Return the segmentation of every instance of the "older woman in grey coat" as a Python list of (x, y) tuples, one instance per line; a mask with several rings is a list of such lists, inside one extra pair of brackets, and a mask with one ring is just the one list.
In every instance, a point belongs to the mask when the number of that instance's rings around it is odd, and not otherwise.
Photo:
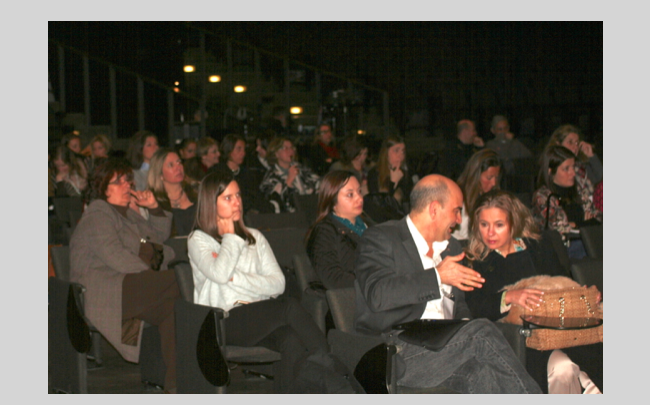
[[(127, 361), (138, 362), (143, 321), (157, 325), (160, 331), (163, 356), (167, 369), (165, 380), (165, 389), (174, 393), (176, 385), (175, 370), (174, 301), (180, 296), (173, 272), (167, 270), (167, 263), (174, 258), (173, 250), (162, 244), (170, 235), (172, 218), (171, 213), (163, 211), (150, 191), (133, 191), (133, 172), (128, 162), (122, 159), (109, 158), (95, 169), (90, 185), (90, 197), (92, 201), (85, 211), (70, 241), (71, 263), (71, 279), (86, 286), (85, 303), (86, 316)], [(149, 210), (149, 218), (145, 220), (137, 211), (139, 206)]]

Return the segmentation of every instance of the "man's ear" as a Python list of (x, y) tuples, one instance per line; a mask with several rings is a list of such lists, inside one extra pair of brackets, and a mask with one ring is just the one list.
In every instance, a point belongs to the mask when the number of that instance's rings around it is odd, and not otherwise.
[(433, 201), (429, 204), (428, 209), (431, 220), (435, 219), (439, 212), (441, 208), (440, 203), (437, 201)]

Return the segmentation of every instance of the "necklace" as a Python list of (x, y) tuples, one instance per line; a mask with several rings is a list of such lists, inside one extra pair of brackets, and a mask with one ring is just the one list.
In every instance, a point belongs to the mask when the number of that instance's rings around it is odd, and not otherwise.
[(171, 199), (170, 197), (170, 200), (172, 208), (180, 208), (181, 204), (180, 201), (182, 198), (184, 194), (184, 190), (181, 189), (181, 192), (178, 198), (176, 199)]

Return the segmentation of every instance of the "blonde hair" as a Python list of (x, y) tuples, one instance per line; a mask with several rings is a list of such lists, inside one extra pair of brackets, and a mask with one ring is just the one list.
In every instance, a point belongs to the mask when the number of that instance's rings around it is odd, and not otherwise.
[(486, 246), (482, 239), (479, 228), (478, 221), (480, 214), (484, 209), (491, 208), (498, 208), (502, 210), (506, 213), (512, 239), (525, 238), (539, 239), (540, 237), (537, 226), (529, 210), (518, 198), (508, 191), (500, 190), (493, 190), (482, 195), (476, 203), (476, 207), (471, 218), (470, 241), (466, 250), (469, 261), (482, 260), (490, 253), (490, 249)]

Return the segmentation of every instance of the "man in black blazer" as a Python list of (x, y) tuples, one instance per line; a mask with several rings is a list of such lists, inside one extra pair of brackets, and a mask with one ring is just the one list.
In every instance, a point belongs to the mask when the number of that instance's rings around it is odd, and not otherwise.
[(501, 333), (491, 322), (485, 319), (472, 320), (456, 333), (442, 350), (435, 352), (418, 345), (405, 343), (397, 338), (399, 332), (394, 329), (395, 325), (420, 319), (471, 319), (471, 314), (464, 300), (464, 292), (482, 287), (483, 278), (476, 272), (460, 264), (464, 256), (458, 242), (450, 236), (455, 225), (461, 222), (462, 192), (454, 182), (440, 175), (429, 175), (420, 180), (411, 193), (411, 212), (402, 220), (390, 221), (368, 229), (360, 242), (355, 272), (356, 309), (354, 326), (360, 333), (383, 336), (386, 341), (397, 345), (407, 371), (397, 380), (400, 385), (419, 388), (432, 387), (443, 384), (449, 388), (462, 393), (541, 393), (540, 388), (527, 373)]

